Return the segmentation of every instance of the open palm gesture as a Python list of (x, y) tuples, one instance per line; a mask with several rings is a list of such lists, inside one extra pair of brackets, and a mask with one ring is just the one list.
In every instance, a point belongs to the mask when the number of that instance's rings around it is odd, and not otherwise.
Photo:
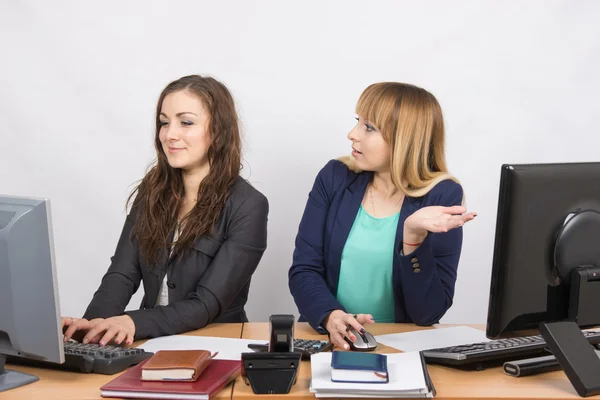
[(446, 232), (452, 229), (462, 226), (467, 222), (474, 219), (477, 214), (473, 212), (466, 213), (466, 207), (460, 206), (453, 206), (449, 207), (439, 206), (428, 206), (420, 209), (407, 218), (404, 226), (407, 231), (418, 234), (426, 234), (426, 232)]

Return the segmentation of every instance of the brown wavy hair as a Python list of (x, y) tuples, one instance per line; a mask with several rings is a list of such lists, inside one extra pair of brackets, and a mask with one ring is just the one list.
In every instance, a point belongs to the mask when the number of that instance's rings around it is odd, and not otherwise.
[(170, 166), (159, 138), (159, 134), (161, 123), (159, 118), (165, 97), (173, 92), (186, 91), (195, 95), (200, 99), (209, 116), (208, 126), (211, 142), (208, 151), (209, 172), (199, 186), (196, 204), (180, 223), (181, 228), (174, 250), (174, 255), (181, 255), (189, 249), (197, 238), (211, 232), (222, 213), (227, 199), (241, 169), (241, 140), (236, 109), (233, 98), (225, 85), (213, 78), (196, 75), (183, 77), (168, 84), (160, 94), (156, 108), (154, 144), (157, 157), (144, 177), (128, 198), (127, 204), (131, 204), (136, 215), (135, 224), (132, 232), (139, 243), (140, 256), (150, 264), (156, 263), (167, 254), (172, 244), (171, 236), (178, 223), (178, 218), (184, 199), (184, 190), (182, 170)]

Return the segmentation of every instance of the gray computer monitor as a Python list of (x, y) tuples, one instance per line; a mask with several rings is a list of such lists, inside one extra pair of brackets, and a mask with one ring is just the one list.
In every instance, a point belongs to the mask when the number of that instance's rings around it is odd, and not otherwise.
[(59, 302), (52, 233), (50, 206), (50, 200), (0, 195), (0, 392), (36, 381), (38, 377), (4, 368), (7, 356), (16, 356), (60, 363), (64, 362)]

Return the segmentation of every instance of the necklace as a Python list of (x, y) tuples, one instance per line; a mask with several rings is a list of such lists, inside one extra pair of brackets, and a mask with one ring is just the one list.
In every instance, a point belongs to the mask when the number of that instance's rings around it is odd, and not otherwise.
[[(373, 186), (372, 183), (369, 187), (369, 192), (371, 200), (371, 203), (373, 211), (373, 216), (376, 217), (377, 217), (376, 211), (375, 209), (372, 191)], [(404, 196), (400, 196), (400, 197), (396, 203), (395, 202), (394, 208), (396, 208)]]

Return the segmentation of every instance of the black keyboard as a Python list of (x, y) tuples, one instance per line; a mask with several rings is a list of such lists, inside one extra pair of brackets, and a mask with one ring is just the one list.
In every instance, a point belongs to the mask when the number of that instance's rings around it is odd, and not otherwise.
[(37, 367), (49, 368), (74, 371), (86, 373), (94, 373), (110, 375), (120, 372), (150, 357), (154, 354), (141, 349), (133, 348), (126, 348), (114, 346), (101, 346), (98, 344), (84, 344), (72, 341), (64, 343), (65, 362), (61, 364), (51, 362), (11, 356), (7, 361), (11, 363), (27, 365)]
[[(546, 342), (540, 334), (535, 336), (518, 337), (514, 338), (494, 340), (487, 342), (433, 349), (425, 350), (422, 352), (425, 358), (428, 363), (468, 368), (482, 370), (489, 366), (501, 365), (506, 361), (516, 360), (533, 357), (539, 355), (549, 355), (552, 353), (547, 349)], [(600, 331), (581, 331), (592, 345), (596, 345), (600, 343)]]
[[(330, 351), (333, 347), (333, 343), (328, 341), (300, 339), (294, 339), (294, 352), (302, 354), (302, 360), (310, 360), (310, 356), (317, 353), (326, 351)], [(264, 344), (249, 344), (248, 347), (253, 350), (260, 352), (264, 352), (268, 351), (268, 343)]]

